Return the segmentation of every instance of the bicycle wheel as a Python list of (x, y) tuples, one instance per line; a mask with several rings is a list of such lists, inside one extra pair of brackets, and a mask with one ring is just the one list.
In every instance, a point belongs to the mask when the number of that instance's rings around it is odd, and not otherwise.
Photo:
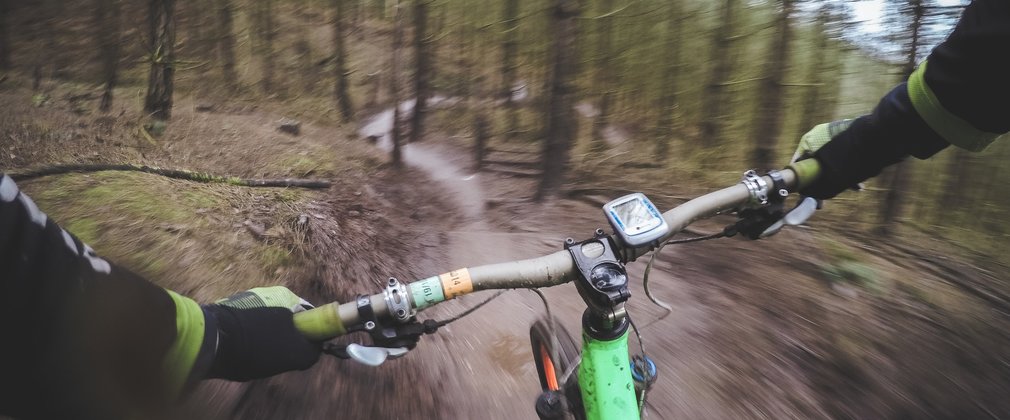
[(573, 372), (566, 383), (561, 382), (565, 373), (577, 360), (579, 353), (579, 348), (573, 338), (561, 324), (555, 318), (553, 324), (554, 328), (552, 336), (551, 324), (547, 318), (541, 318), (530, 327), (530, 340), (535, 363), (542, 390), (549, 390), (562, 391), (568, 401), (569, 408), (576, 419), (585, 419), (582, 409), (581, 396), (577, 380), (577, 372)]

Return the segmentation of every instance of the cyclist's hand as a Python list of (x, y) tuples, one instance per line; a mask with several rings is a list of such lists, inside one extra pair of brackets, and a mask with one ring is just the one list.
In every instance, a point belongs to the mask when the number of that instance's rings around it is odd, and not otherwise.
[(820, 124), (814, 127), (801, 137), (799, 144), (790, 161), (792, 163), (804, 159), (812, 157), (815, 152), (826, 144), (833, 138), (848, 128), (852, 124), (853, 119), (847, 119), (826, 123)]
[[(817, 125), (801, 137), (799, 144), (790, 162), (791, 164), (798, 161), (814, 157), (815, 152), (847, 130), (855, 119), (845, 119)], [(815, 198), (819, 200), (832, 198), (843, 191), (850, 188), (857, 190), (861, 189), (861, 185), (839, 186), (820, 177), (804, 187), (799, 191), (801, 195)]]
[(321, 344), (308, 340), (295, 328), (292, 317), (293, 313), (313, 306), (283, 286), (257, 288), (236, 294), (205, 307), (206, 311), (216, 318), (218, 333), (217, 347), (212, 366), (206, 377), (242, 381), (262, 378), (293, 370), (304, 370), (315, 364), (321, 352)]
[(216, 301), (215, 304), (225, 306), (242, 309), (261, 307), (270, 307), (285, 308), (295, 313), (314, 308), (312, 304), (297, 295), (284, 286), (272, 286), (255, 288), (229, 296), (229, 297)]

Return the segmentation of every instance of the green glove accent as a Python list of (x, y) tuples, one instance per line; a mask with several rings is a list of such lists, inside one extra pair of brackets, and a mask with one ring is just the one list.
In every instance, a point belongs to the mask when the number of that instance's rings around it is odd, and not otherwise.
[(855, 119), (846, 119), (827, 123), (819, 124), (802, 136), (798, 146), (790, 162), (796, 162), (800, 160), (811, 156), (815, 152), (826, 144), (833, 138), (848, 128)]
[(177, 332), (175, 341), (169, 349), (164, 360), (164, 368), (169, 381), (168, 386), (173, 398), (180, 395), (194, 365), (204, 339), (205, 321), (203, 312), (198, 304), (193, 300), (169, 290), (165, 290), (176, 305), (176, 324)]
[(283, 286), (273, 286), (271, 287), (260, 287), (241, 292), (215, 302), (215, 304), (239, 309), (246, 309), (266, 307), (275, 307), (288, 309), (294, 313), (300, 312), (315, 307)]
[(925, 80), (927, 62), (923, 61), (908, 79), (907, 88), (912, 105), (929, 127), (946, 140), (956, 146), (974, 152), (982, 151), (1002, 134), (996, 133), (990, 133), (976, 128), (970, 123), (948, 111), (942, 104)]
[(792, 163), (787, 167), (793, 170), (796, 174), (798, 181), (798, 186), (795, 190), (801, 190), (807, 187), (815, 181), (820, 174), (820, 163), (815, 159), (807, 159)]

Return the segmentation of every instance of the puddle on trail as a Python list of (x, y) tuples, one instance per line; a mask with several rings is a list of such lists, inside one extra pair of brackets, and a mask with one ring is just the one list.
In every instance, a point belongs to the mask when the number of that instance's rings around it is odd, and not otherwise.
[(526, 375), (529, 367), (533, 365), (528, 361), (532, 360), (532, 356), (528, 339), (519, 338), (511, 334), (506, 334), (497, 338), (493, 343), (490, 350), (489, 356), (494, 363), (504, 371), (516, 376)]
[[(446, 212), (462, 214), (470, 225), (469, 227), (478, 229), (484, 226), (482, 217), (485, 200), (480, 183), (480, 175), (460, 166), (455, 160), (449, 157), (440, 149), (430, 144), (405, 144), (402, 149), (404, 163), (423, 171), (450, 191), (455, 199), (453, 203), (443, 203), (447, 207), (453, 207)], [(393, 123), (393, 109), (389, 108), (369, 118), (359, 131), (359, 135), (364, 138), (375, 138), (377, 147), (388, 152), (392, 150), (391, 132)], [(431, 108), (450, 106), (458, 101), (458, 99), (435, 96), (428, 100)], [(414, 99), (400, 103), (401, 114), (408, 114), (414, 109)]]

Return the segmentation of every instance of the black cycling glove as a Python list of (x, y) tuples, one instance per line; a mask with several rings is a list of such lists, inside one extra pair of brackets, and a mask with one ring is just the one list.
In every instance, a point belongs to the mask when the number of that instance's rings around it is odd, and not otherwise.
[(321, 352), (321, 344), (307, 339), (295, 328), (292, 313), (312, 306), (286, 288), (278, 287), (259, 288), (240, 293), (204, 307), (205, 314), (215, 319), (207, 325), (217, 325), (216, 349), (212, 363), (206, 377), (242, 381), (262, 378), (293, 370), (305, 370), (316, 363)]

